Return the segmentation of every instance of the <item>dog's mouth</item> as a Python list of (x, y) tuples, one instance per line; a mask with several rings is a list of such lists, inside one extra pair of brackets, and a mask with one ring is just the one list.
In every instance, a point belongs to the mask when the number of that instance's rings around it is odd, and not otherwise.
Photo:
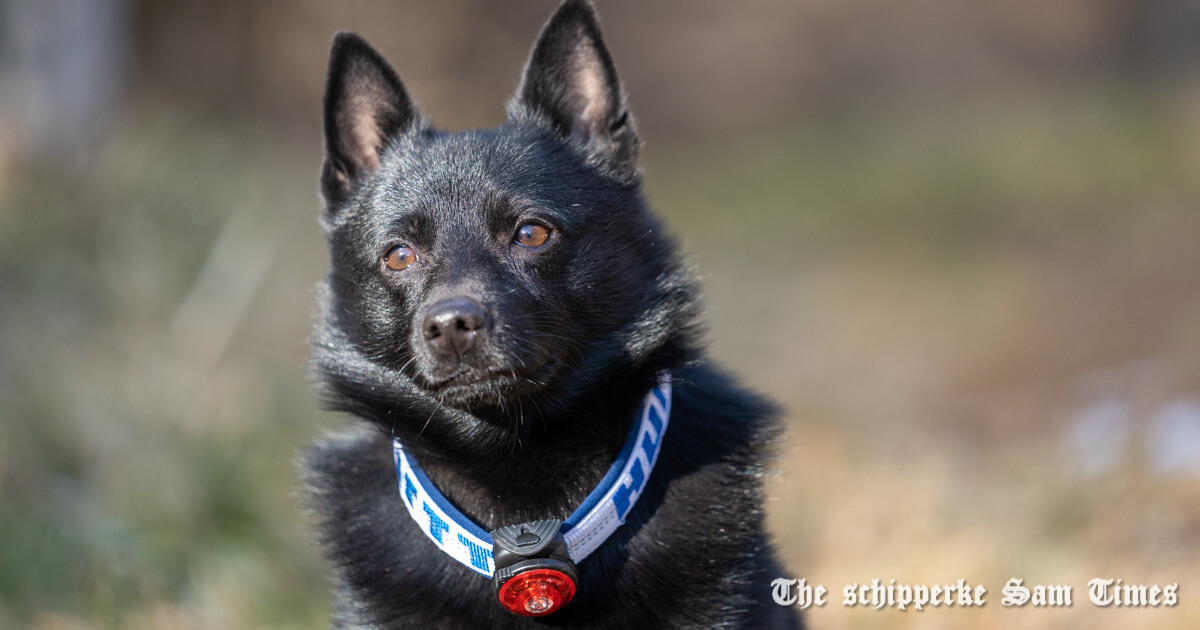
[(448, 405), (469, 410), (478, 407), (491, 407), (506, 408), (510, 406), (517, 407), (520, 401), (534, 398), (546, 388), (557, 372), (558, 361), (552, 359), (532, 369), (525, 367), (521, 369), (511, 368), (478, 369), (470, 366), (460, 366), (447, 374), (433, 377), (419, 374), (417, 380), (419, 385)]

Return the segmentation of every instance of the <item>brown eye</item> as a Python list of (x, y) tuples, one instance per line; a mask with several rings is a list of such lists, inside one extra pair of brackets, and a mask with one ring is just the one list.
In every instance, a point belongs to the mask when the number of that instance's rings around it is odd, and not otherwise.
[(526, 247), (536, 248), (546, 243), (550, 235), (550, 231), (547, 227), (534, 223), (525, 223), (518, 230), (515, 239), (516, 243)]
[(404, 246), (397, 246), (388, 251), (384, 258), (384, 262), (388, 269), (395, 271), (401, 271), (416, 261), (417, 257), (415, 252), (411, 248)]

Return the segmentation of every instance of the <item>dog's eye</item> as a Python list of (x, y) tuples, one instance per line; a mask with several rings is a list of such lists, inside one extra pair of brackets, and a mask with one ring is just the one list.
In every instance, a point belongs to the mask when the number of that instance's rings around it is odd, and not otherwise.
[(417, 255), (411, 248), (404, 246), (398, 246), (389, 250), (384, 258), (384, 263), (388, 269), (395, 271), (400, 271), (406, 268), (417, 260)]
[(539, 224), (533, 223), (525, 223), (518, 230), (514, 240), (516, 243), (526, 247), (535, 248), (545, 244), (549, 238), (550, 232), (549, 228)]

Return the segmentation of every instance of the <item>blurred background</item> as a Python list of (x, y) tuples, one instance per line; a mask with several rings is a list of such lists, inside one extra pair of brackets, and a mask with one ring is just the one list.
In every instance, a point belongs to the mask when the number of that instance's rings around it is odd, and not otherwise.
[[(790, 575), (828, 586), (832, 602), (808, 616), (816, 628), (1200, 628), (1200, 3), (1196, 0), (917, 0), (902, 3), (879, 0), (597, 0), (607, 39), (641, 124), (648, 195), (676, 232), (704, 279), (713, 353), (747, 382), (786, 404), (788, 414), (767, 510)], [(319, 228), (320, 100), (329, 41), (337, 29), (358, 30), (389, 58), (436, 125), (453, 130), (497, 125), (532, 40), (557, 1), (243, 2), (236, 0), (0, 0), (0, 627), (44, 630), (326, 628), (331, 581), (299, 502), (293, 460), (302, 445), (347, 421), (318, 408), (305, 368), (314, 286), (327, 265)], [(874, 578), (913, 585), (967, 581), (989, 588), (987, 608), (897, 612), (842, 608), (841, 587)], [(1179, 587), (1179, 605), (1170, 609), (1100, 609), (1087, 602), (1086, 582), (1095, 577)], [(1003, 609), (999, 589), (1011, 578), (1075, 587), (1070, 609)]]

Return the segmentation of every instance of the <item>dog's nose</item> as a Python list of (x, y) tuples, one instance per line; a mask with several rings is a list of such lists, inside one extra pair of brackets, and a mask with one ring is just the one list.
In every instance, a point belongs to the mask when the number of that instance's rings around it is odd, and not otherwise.
[(473, 299), (465, 297), (455, 297), (438, 301), (428, 309), (423, 321), (423, 334), (429, 348), (437, 355), (448, 357), (460, 357), (473, 349), (486, 322), (486, 314), (481, 304)]

